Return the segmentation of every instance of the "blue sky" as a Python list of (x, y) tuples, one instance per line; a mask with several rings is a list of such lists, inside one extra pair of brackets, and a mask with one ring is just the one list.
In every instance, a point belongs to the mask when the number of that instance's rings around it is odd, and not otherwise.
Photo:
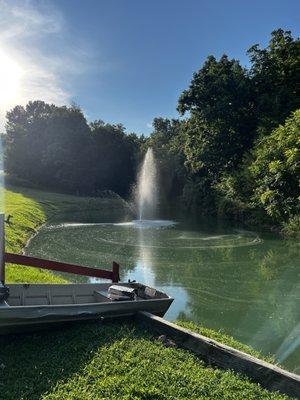
[(300, 36), (300, 0), (261, 1), (253, 0), (249, 2), (233, 0), (188, 0), (182, 1), (172, 0), (74, 0), (30, 1), (0, 0), (0, 37), (0, 56), (8, 57), (7, 65), (13, 64), (19, 79), (15, 97), (5, 106), (10, 107), (16, 102), (23, 103), (35, 97), (61, 104), (75, 102), (81, 106), (89, 120), (99, 118), (112, 123), (123, 123), (128, 131), (148, 134), (151, 130), (151, 122), (155, 116), (177, 117), (176, 107), (178, 96), (188, 86), (193, 72), (200, 68), (207, 55), (212, 54), (219, 57), (225, 52), (231, 57), (240, 59), (243, 65), (247, 65), (246, 49), (256, 42), (266, 46), (271, 31), (279, 27), (291, 30), (294, 36)]

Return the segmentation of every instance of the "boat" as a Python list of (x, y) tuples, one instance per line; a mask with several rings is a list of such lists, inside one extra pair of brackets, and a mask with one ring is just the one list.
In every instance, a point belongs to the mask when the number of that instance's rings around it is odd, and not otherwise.
[[(101, 269), (65, 263), (10, 253), (4, 252), (4, 216), (0, 216), (0, 228), (2, 225), (2, 235), (0, 234), (0, 321), (0, 335), (45, 329), (73, 322), (90, 320), (133, 316), (140, 311), (146, 311), (158, 316), (164, 316), (174, 299), (165, 293), (141, 283), (134, 282), (119, 282), (119, 264), (113, 262), (112, 270)], [(23, 266), (42, 268), (97, 278), (110, 279), (110, 283), (98, 283), (95, 278), (96, 283), (68, 284), (5, 284), (5, 263), (11, 263)]]
[(98, 283), (76, 284), (9, 284), (9, 293), (5, 299), (0, 302), (0, 334), (14, 333), (46, 328), (60, 324), (75, 321), (131, 316), (140, 311), (147, 311), (158, 316), (163, 316), (173, 301), (168, 295), (155, 289), (142, 284), (129, 282), (131, 283)]

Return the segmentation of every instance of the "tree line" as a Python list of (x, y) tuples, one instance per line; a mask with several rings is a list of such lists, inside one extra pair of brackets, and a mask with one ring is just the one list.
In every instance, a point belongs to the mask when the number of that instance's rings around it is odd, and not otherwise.
[(7, 114), (6, 132), (3, 136), (5, 144), (5, 168), (8, 173), (39, 185), (73, 193), (95, 195), (103, 190), (112, 190), (123, 196), (128, 195), (134, 182), (139, 161), (148, 146), (153, 146), (160, 165), (161, 181), (169, 201), (179, 202), (188, 210), (236, 218), (263, 224), (277, 224), (289, 229), (298, 229), (300, 225), (299, 211), (300, 139), (300, 40), (292, 36), (291, 32), (280, 29), (273, 31), (267, 48), (261, 48), (257, 43), (248, 50), (249, 67), (245, 68), (236, 60), (224, 55), (219, 59), (209, 56), (199, 70), (193, 74), (190, 85), (179, 97), (177, 110), (182, 117), (177, 119), (155, 118), (153, 122), (153, 131), (149, 137), (126, 134), (123, 126), (107, 124), (100, 120), (88, 124), (79, 106), (59, 107), (39, 101), (29, 102), (26, 107), (17, 106)]
[(136, 159), (139, 149), (140, 138), (134, 134), (126, 135), (124, 127), (120, 124), (113, 125), (105, 123), (101, 120), (97, 120), (88, 124), (80, 108), (75, 105), (69, 107), (65, 106), (60, 107), (40, 101), (33, 101), (24, 106), (17, 106), (7, 113), (6, 132), (3, 136), (4, 146), (4, 162), (5, 170), (8, 174), (21, 178), (30, 183), (41, 187), (76, 194), (97, 196), (101, 191), (111, 190), (123, 196), (127, 196), (130, 185), (134, 182), (136, 171)]

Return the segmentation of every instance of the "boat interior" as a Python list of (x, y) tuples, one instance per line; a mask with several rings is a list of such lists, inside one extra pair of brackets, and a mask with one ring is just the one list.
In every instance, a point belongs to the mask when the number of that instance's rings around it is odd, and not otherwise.
[(131, 301), (160, 299), (169, 298), (166, 294), (155, 289), (138, 283), (93, 283), (89, 284), (13, 284), (9, 285), (9, 296), (6, 302), (8, 306), (61, 305), (87, 304), (120, 301), (124, 300)]

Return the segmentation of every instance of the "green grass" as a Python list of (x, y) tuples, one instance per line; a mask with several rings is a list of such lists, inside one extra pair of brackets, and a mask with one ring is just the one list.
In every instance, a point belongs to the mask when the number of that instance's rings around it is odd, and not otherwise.
[(147, 399), (255, 399), (287, 399), (287, 397), (268, 392), (235, 373), (206, 367), (198, 358), (188, 351), (165, 347), (148, 333), (129, 323), (111, 323), (90, 323), (58, 331), (5, 338), (1, 347), (1, 363), (5, 366), (0, 373), (0, 397), (7, 400), (25, 399), (70, 400), (120, 399), (124, 400)]
[(222, 331), (217, 331), (204, 327), (198, 325), (190, 321), (177, 321), (176, 323), (181, 326), (202, 335), (210, 338), (241, 351), (268, 362), (273, 363), (275, 362), (275, 358), (271, 355), (267, 356), (263, 356), (259, 351), (255, 350), (249, 346), (242, 343), (236, 340)]
[[(93, 322), (53, 331), (22, 335), (12, 335), (0, 338), (0, 400), (85, 400), (116, 399), (120, 400), (155, 399), (235, 399), (250, 400), (266, 399), (283, 400), (289, 397), (266, 391), (246, 378), (230, 371), (223, 371), (207, 367), (193, 354), (184, 350), (164, 347), (149, 331), (145, 332), (131, 322), (123, 323), (109, 322)], [(10, 188), (6, 193), (6, 211), (14, 216), (13, 223), (7, 230), (7, 248), (11, 251), (20, 252), (25, 243), (41, 224), (62, 212), (83, 209), (87, 207), (99, 207), (104, 211), (110, 207), (121, 207), (120, 202), (112, 203), (104, 199), (86, 199), (24, 189)], [(12, 266), (8, 270), (9, 281), (46, 282), (58, 282), (60, 278), (44, 271), (24, 269)], [(182, 325), (254, 355), (260, 355), (248, 347), (221, 333), (206, 329), (190, 323), (181, 323)]]
[[(6, 240), (6, 251), (11, 252), (20, 253), (26, 243), (32, 235), (36, 233), (36, 229), (44, 223), (45, 223), (47, 213), (44, 209), (47, 205), (43, 205), (32, 198), (28, 197), (22, 193), (15, 192), (10, 190), (5, 190), (5, 209), (6, 215), (10, 214), (13, 216), (11, 224), (5, 226)], [(15, 265), (8, 265), (6, 268), (6, 282), (48, 282), (59, 283), (64, 280), (60, 277), (50, 273), (50, 272), (32, 268), (26, 268)]]

